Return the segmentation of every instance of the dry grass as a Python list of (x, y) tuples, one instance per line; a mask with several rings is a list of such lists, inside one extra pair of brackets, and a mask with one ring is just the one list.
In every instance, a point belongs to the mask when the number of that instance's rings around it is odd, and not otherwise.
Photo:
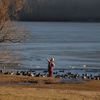
[(0, 75), (0, 83), (10, 82), (11, 83), (16, 82), (14, 83), (19, 82), (24, 82), (33, 81), (37, 81), (37, 84), (34, 84), (30, 86), (19, 86), (17, 85), (11, 86), (12, 85), (8, 86), (0, 86), (0, 100), (100, 100), (100, 81), (90, 81), (85, 83), (75, 84), (63, 84), (57, 83), (58, 79), (48, 78), (35, 78), (31, 77), (15, 76), (10, 76)]
[(37, 88), (27, 88), (23, 87), (25, 88), (21, 87), (0, 87), (0, 100), (100, 100), (99, 97), (100, 99), (100, 92), (96, 92), (84, 91), (76, 91), (74, 90), (75, 91), (69, 90), (53, 89), (47, 89), (43, 88), (45, 89)]

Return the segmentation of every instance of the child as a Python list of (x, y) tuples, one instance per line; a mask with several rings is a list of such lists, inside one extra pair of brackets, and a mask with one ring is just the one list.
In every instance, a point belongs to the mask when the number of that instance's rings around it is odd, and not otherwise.
[(54, 58), (52, 56), (50, 60), (48, 59), (47, 58), (48, 64), (48, 69), (49, 77), (53, 77), (53, 70), (55, 65), (54, 62)]

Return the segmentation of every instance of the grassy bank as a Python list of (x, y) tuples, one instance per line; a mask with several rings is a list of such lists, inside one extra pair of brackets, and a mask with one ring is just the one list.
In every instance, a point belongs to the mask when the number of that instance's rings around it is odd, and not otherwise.
[[(0, 75), (0, 100), (100, 100), (100, 81), (90, 81), (83, 83), (75, 84), (69, 83), (71, 84), (63, 84), (59, 83), (59, 79), (49, 78), (41, 78), (21, 76), (14, 76), (4, 75)], [(15, 84), (20, 82), (30, 82), (33, 84), (29, 85), (21, 85)], [(5, 83), (10, 83), (10, 85), (5, 85)]]

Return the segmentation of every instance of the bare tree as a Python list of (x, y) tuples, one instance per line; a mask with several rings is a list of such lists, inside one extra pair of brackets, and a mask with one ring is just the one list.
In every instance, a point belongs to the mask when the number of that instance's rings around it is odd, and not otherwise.
[[(16, 34), (21, 32), (17, 32), (21, 30), (21, 31), (25, 29), (22, 29), (22, 26), (20, 29), (15, 26), (17, 25), (13, 24), (12, 20), (14, 20), (18, 18), (18, 15), (23, 8), (24, 3), (23, 1), (25, 0), (0, 0), (0, 42), (7, 42), (5, 41), (15, 42), (15, 39), (17, 36), (19, 39), (20, 35), (20, 34), (19, 33), (19, 37), (18, 36), (18, 34)], [(12, 66), (16, 67), (21, 66), (21, 64), (20, 60), (21, 54), (17, 52), (16, 56), (14, 55), (13, 57), (13, 52), (12, 50), (7, 48), (6, 50), (6, 48), (0, 51), (0, 61), (2, 61), (2, 63), (0, 63), (0, 67), (14, 67)], [(18, 40), (17, 42), (19, 42)]]
[(0, 42), (4, 42), (4, 41), (9, 38), (6, 37), (10, 35), (8, 35), (9, 33), (8, 29), (7, 31), (8, 25), (9, 27), (14, 25), (10, 25), (13, 23), (10, 21), (17, 19), (18, 17), (19, 12), (23, 9), (24, 5), (24, 0), (0, 0)]

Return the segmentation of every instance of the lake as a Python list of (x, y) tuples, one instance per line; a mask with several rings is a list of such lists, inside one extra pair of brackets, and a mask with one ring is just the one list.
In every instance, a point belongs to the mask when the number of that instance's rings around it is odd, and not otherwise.
[(27, 29), (29, 30), (29, 34), (31, 34), (31, 37), (27, 42), (23, 43), (1, 43), (0, 46), (0, 56), (0, 63), (7, 63), (11, 62), (16, 63), (21, 63), (22, 66), (26, 68), (47, 68), (47, 63), (46, 59), (50, 57), (54, 57), (55, 59), (56, 68), (67, 68), (70, 66), (78, 66), (80, 67), (84, 65), (85, 64), (89, 66), (90, 67), (100, 67), (100, 23), (85, 23), (59, 22), (18, 22), (17, 25), (19, 26), (23, 26)]

